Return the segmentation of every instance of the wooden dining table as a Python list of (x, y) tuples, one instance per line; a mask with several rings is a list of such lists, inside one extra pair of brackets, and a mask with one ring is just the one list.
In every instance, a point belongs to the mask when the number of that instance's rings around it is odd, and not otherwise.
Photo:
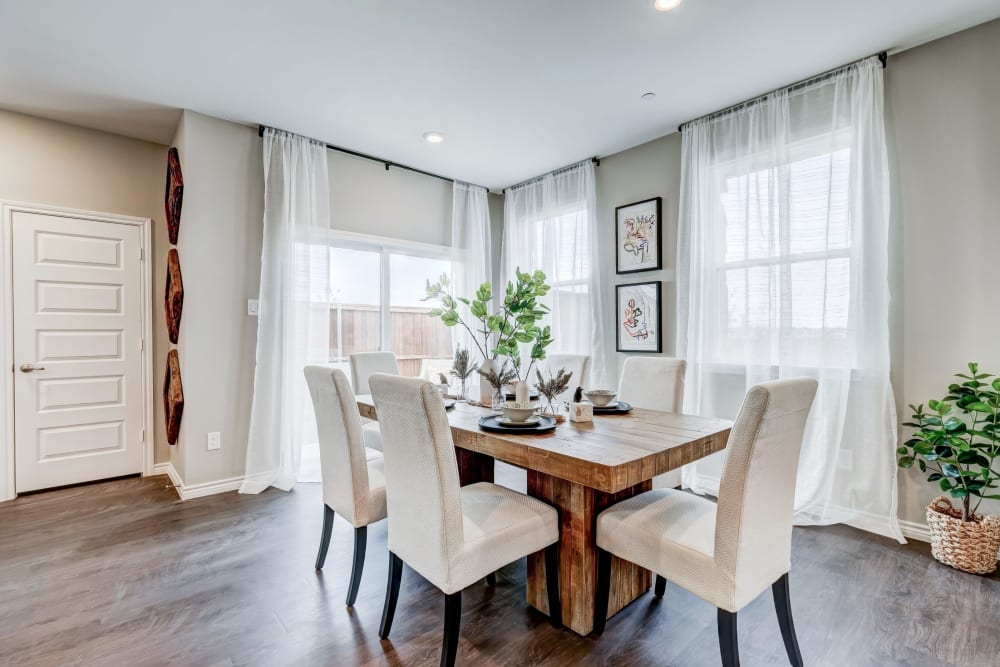
[[(596, 517), (607, 507), (652, 488), (653, 477), (725, 449), (732, 423), (725, 420), (635, 408), (627, 414), (595, 415), (593, 422), (564, 422), (547, 434), (527, 435), (487, 432), (479, 428), (479, 418), (493, 413), (488, 409), (458, 402), (448, 413), (462, 485), (494, 480), (494, 462), (498, 460), (527, 470), (527, 493), (557, 508), (560, 516), (560, 591), (563, 625), (584, 636), (592, 632), (597, 560)], [(650, 571), (614, 557), (608, 616), (615, 613), (650, 589), (652, 578)], [(528, 557), (527, 582), (527, 603), (544, 613), (548, 612), (543, 554), (539, 553)], [(377, 414), (370, 394), (356, 397), (362, 417), (377, 420)]]

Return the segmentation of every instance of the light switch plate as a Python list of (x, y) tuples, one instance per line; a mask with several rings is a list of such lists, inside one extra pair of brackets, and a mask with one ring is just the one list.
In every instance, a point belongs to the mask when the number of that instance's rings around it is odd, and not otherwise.
[(221, 449), (221, 432), (212, 432), (207, 434), (207, 450), (216, 450)]
[(247, 306), (247, 312), (248, 316), (258, 316), (259, 312), (259, 299), (248, 299)]

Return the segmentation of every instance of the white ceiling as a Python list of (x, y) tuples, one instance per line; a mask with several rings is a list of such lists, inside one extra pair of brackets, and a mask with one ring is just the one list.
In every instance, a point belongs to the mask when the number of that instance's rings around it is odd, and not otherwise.
[[(463, 180), (498, 188), (590, 156), (610, 154), (674, 131), (679, 123), (877, 51), (909, 47), (1000, 16), (1000, 0), (686, 0), (675, 12), (655, 12), (649, 0), (35, 0), (4, 0), (0, 6), (0, 107), (164, 143), (170, 142), (181, 107), (248, 124), (270, 125)], [(431, 129), (446, 133), (444, 144), (428, 145), (420, 135)], [(658, 94), (653, 102), (639, 99), (648, 90)]]

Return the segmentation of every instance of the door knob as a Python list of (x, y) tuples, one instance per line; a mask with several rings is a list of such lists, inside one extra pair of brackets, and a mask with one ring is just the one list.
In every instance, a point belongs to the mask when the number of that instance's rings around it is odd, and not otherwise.
[(19, 370), (24, 373), (32, 373), (30, 372), (45, 370), (45, 368), (28, 363), (20, 365)]

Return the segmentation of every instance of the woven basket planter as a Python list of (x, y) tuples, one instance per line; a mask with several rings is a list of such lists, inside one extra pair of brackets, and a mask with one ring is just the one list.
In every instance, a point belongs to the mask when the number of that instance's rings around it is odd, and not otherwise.
[(1000, 515), (975, 516), (972, 521), (963, 521), (961, 511), (954, 508), (946, 497), (940, 495), (925, 509), (931, 536), (932, 554), (936, 560), (957, 569), (974, 574), (987, 574), (996, 570), (998, 554), (1000, 550)]

